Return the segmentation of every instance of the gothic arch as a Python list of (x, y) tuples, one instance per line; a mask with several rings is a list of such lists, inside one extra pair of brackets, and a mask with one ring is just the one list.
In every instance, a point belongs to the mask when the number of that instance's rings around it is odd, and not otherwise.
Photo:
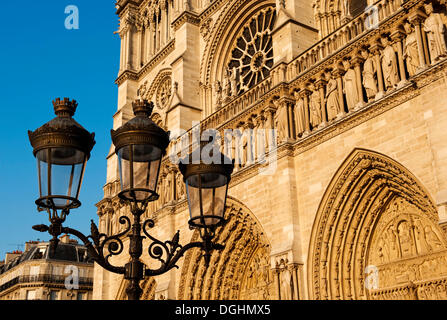
[(154, 95), (161, 84), (167, 79), (171, 79), (172, 75), (172, 70), (169, 68), (164, 68), (160, 70), (152, 81), (147, 80), (142, 84), (138, 90), (138, 96), (142, 98), (150, 100)]
[[(447, 241), (438, 224), (437, 210), (429, 194), (416, 177), (400, 164), (386, 156), (369, 150), (355, 149), (344, 162), (331, 181), (322, 199), (317, 213), (312, 231), (308, 260), (309, 296), (314, 299), (410, 299), (414, 284), (419, 290), (435, 277), (444, 276), (442, 280), (445, 286), (447, 271), (446, 265), (447, 257)], [(430, 273), (427, 263), (440, 269)], [(373, 286), (368, 285), (372, 278), (378, 281)], [(374, 268), (374, 278), (369, 277), (369, 271)]]
[[(206, 268), (199, 249), (187, 252), (182, 269), (178, 296), (179, 300), (224, 300), (247, 299), (273, 299), (273, 276), (270, 266), (270, 245), (259, 223), (249, 209), (233, 198), (229, 197), (226, 217), (230, 221), (218, 231), (218, 243), (225, 244), (225, 249), (220, 252), (214, 252), (211, 257), (210, 266)], [(193, 236), (192, 241), (198, 240), (199, 236), (197, 230)]]
[(202, 83), (209, 85), (213, 85), (216, 80), (221, 80), (223, 76), (222, 66), (226, 63), (230, 54), (231, 44), (237, 39), (240, 30), (249, 20), (254, 15), (260, 10), (267, 7), (271, 7), (275, 6), (275, 0), (260, 0), (247, 2), (242, 0), (230, 0), (224, 6), (220, 15), (214, 24), (210, 33), (212, 35), (207, 43), (201, 64), (201, 73)]

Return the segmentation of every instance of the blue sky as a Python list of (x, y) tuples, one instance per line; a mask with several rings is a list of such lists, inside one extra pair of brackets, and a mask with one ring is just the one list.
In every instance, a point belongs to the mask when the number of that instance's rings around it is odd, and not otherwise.
[[(101, 200), (106, 179), (106, 157), (111, 144), (110, 133), (117, 104), (117, 88), (115, 84), (119, 65), (119, 36), (113, 33), (118, 29), (118, 18), (115, 14), (114, 0), (47, 0), (41, 1), (26, 0), (22, 1), (4, 1), (0, 15), (0, 37), (1, 41), (0, 60), (0, 106), (1, 110), (0, 193), (0, 260), (3, 260), (6, 252), (24, 248), (18, 245), (30, 240), (49, 240), (49, 235), (34, 231), (31, 227), (36, 224), (48, 224), (47, 214), (37, 212), (34, 202), (38, 195), (36, 164), (26, 131), (33, 130), (55, 117), (51, 101), (59, 96), (78, 100), (79, 106), (74, 118), (88, 130), (96, 134), (96, 144), (88, 163), (80, 196), (81, 208), (72, 211), (65, 224), (89, 234), (91, 219), (97, 220), (95, 203)], [(79, 10), (79, 30), (69, 30), (65, 29), (65, 7), (75, 5)]]

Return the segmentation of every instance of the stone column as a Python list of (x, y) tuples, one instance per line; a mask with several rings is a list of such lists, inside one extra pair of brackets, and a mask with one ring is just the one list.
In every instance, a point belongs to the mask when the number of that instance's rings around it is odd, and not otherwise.
[(354, 110), (357, 110), (363, 107), (365, 103), (364, 99), (363, 90), (362, 75), (361, 66), (364, 61), (364, 59), (358, 55), (357, 55), (353, 57), (352, 62), (353, 63), (356, 76), (357, 87), (359, 100)]
[(273, 106), (269, 105), (266, 109), (265, 111), (267, 116), (266, 115), (267, 122), (264, 129), (268, 130), (268, 138), (266, 142), (266, 150), (270, 150), (269, 151), (273, 149), (276, 143), (276, 136), (274, 133), (273, 129), (275, 129), (274, 126), (274, 113), (276, 110)]
[(424, 18), (421, 14), (417, 13), (410, 17), (409, 18), (409, 22), (413, 24), (415, 27), (418, 48), (419, 58), (419, 67), (421, 70), (426, 69), (428, 63), (428, 55), (426, 55), (427, 51), (428, 50), (424, 50), (425, 46), (423, 39), (421, 25), (424, 20)]
[(167, 16), (166, 7), (167, 5), (166, 0), (161, 0), (159, 2), (161, 13), (161, 17), (160, 21), (161, 27), (160, 26), (161, 32), (161, 36), (160, 38), (161, 46), (165, 46), (163, 45), (167, 43), (166, 31), (167, 32), (166, 26)]
[(125, 55), (125, 34), (122, 30), (119, 34), (121, 42), (120, 53), (120, 66), (119, 70), (120, 72), (123, 71), (124, 67)]
[(405, 39), (405, 33), (399, 28), (398, 28), (391, 33), (391, 39), (395, 45), (397, 50), (398, 55), (399, 69), (401, 81), (399, 85), (400, 86), (407, 82), (406, 72), (405, 67), (405, 65), (403, 57), (403, 47), (402, 40)]
[(286, 103), (288, 112), (288, 132), (289, 138), (294, 139), (295, 137), (295, 133), (294, 135), (295, 129), (295, 125), (293, 111), (293, 106), (294, 106), (291, 102), (287, 101), (284, 103)]
[(138, 24), (137, 27), (137, 46), (136, 51), (137, 49), (136, 64), (136, 70), (139, 70), (142, 64), (142, 59), (143, 37), (142, 38), (143, 32), (143, 28), (141, 24)]
[(125, 39), (126, 45), (126, 62), (125, 64), (127, 69), (132, 69), (132, 26), (128, 26)]
[(379, 91), (374, 100), (378, 100), (383, 97), (384, 93), (384, 83), (382, 67), (381, 61), (380, 57), (381, 51), (384, 48), (380, 45), (381, 44), (375, 43), (370, 47), (371, 52), (373, 52), (376, 65), (377, 69), (378, 87)]
[(150, 50), (151, 56), (154, 56), (156, 51), (156, 23), (153, 19), (150, 25), (150, 32), (149, 36), (151, 40), (150, 43)]

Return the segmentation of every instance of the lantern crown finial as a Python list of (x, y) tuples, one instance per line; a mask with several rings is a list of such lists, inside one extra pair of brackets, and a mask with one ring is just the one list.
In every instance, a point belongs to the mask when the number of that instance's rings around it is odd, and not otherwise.
[(150, 117), (152, 113), (154, 106), (153, 102), (149, 102), (146, 100), (136, 100), (132, 103), (133, 111), (135, 116), (141, 116)]
[(75, 114), (78, 104), (76, 100), (71, 100), (68, 98), (60, 99), (62, 98), (56, 98), (53, 102), (54, 110), (56, 115), (60, 117), (71, 117)]

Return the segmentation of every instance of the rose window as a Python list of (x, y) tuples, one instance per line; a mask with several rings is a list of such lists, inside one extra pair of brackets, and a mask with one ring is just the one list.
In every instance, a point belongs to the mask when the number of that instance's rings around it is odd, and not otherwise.
[(166, 77), (162, 82), (158, 89), (157, 94), (157, 103), (159, 108), (161, 109), (165, 108), (169, 101), (172, 94), (172, 82), (170, 77)]
[(230, 71), (236, 70), (237, 84), (237, 92), (240, 94), (254, 86), (269, 76), (274, 61), (271, 31), (272, 32), (276, 17), (276, 13), (273, 8), (269, 8), (258, 13), (258, 15), (252, 18), (248, 24), (243, 27), (241, 34), (234, 45), (228, 67)]

